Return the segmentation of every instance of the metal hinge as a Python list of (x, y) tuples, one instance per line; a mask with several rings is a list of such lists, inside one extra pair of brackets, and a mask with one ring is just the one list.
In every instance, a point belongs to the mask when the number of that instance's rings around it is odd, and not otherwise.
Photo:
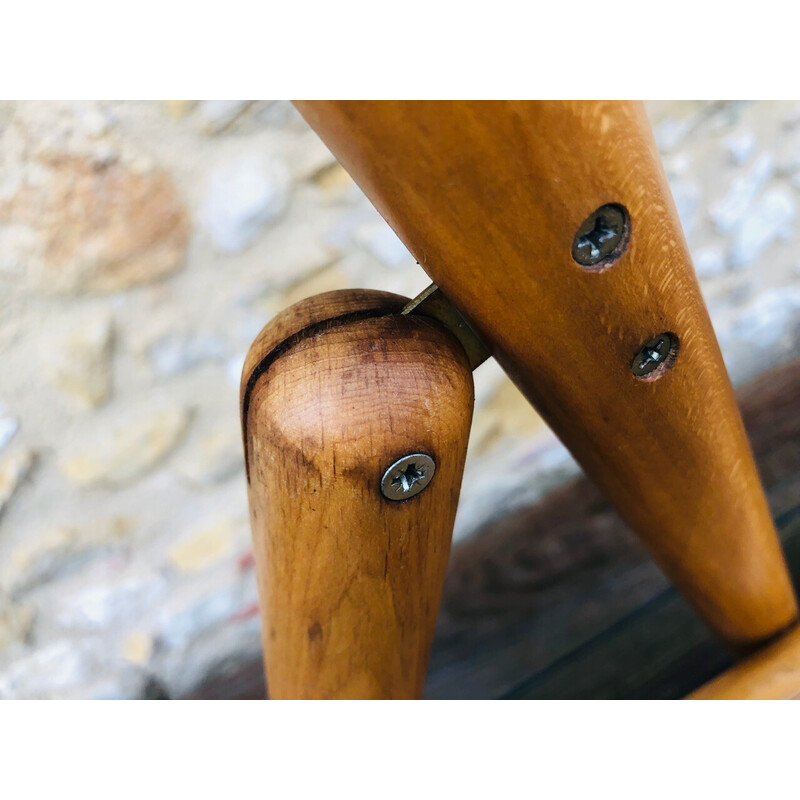
[(467, 322), (458, 310), (444, 294), (436, 284), (432, 284), (407, 304), (402, 311), (402, 315), (415, 314), (429, 317), (437, 320), (443, 324), (453, 333), (462, 345), (468, 358), (470, 366), (473, 370), (490, 357), (491, 353), (484, 343)]

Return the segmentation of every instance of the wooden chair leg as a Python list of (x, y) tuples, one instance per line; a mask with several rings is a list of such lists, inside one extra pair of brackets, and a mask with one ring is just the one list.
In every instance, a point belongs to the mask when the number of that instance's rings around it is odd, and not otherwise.
[(759, 699), (800, 699), (800, 628), (795, 627), (779, 639), (741, 662), (696, 691), (689, 695), (687, 699), (726, 699), (730, 700)]
[(251, 516), (262, 617), (266, 676), (270, 698), (413, 699), (421, 695), (447, 563), (471, 419), (473, 397), (472, 374), (463, 348), (445, 327), (425, 317), (399, 315), (407, 300), (391, 294), (353, 290), (317, 296), (293, 306), (267, 325), (248, 352), (242, 379), (242, 414)]
[(639, 104), (612, 102), (380, 102), (306, 101), (297, 106), (430, 275), (491, 348), (494, 355), (716, 633), (738, 652), (769, 641), (798, 617), (794, 593), (733, 394), (701, 295), (644, 111)]

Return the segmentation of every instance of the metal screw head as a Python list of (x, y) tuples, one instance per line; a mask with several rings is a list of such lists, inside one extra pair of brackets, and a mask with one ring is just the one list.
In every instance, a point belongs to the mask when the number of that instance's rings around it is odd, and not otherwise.
[(411, 498), (423, 491), (430, 483), (435, 472), (435, 462), (431, 456), (420, 453), (415, 453), (404, 456), (393, 463), (385, 472), (381, 480), (381, 492), (385, 498), (396, 501)]
[(673, 363), (677, 354), (678, 342), (673, 333), (662, 333), (647, 342), (635, 356), (631, 366), (634, 377), (652, 380), (662, 375)]
[(618, 258), (627, 243), (627, 213), (620, 204), (607, 204), (599, 208), (588, 217), (579, 228), (573, 240), (572, 251), (573, 259), (583, 267), (600, 269), (613, 259)]

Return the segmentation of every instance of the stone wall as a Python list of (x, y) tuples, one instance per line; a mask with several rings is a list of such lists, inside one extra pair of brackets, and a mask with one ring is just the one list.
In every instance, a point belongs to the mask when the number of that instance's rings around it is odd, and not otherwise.
[[(400, 243), (288, 102), (8, 103), (0, 105), (0, 597), (0, 697), (124, 697), (189, 695), (209, 674), (220, 674), (259, 651), (259, 634), (238, 426), (238, 380), (244, 353), (256, 333), (277, 310), (312, 293), (354, 286), (385, 289), (413, 296), (429, 282)], [(800, 332), (800, 226), (795, 219), (800, 190), (800, 103), (666, 103), (647, 106), (729, 369), (739, 383), (796, 353)], [(578, 469), (492, 361), (476, 372), (477, 407), (456, 536), (462, 538), (493, 517), (531, 501)]]

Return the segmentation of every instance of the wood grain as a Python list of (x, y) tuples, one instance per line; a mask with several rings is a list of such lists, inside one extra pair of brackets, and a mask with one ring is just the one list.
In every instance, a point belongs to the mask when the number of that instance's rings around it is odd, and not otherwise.
[(689, 695), (687, 699), (724, 699), (733, 700), (756, 699), (760, 700), (781, 699), (800, 699), (800, 628), (795, 627), (777, 641), (733, 667), (701, 688)]
[[(768, 640), (797, 618), (796, 601), (739, 414), (644, 112), (640, 104), (613, 102), (392, 102), (304, 101), (297, 106), (430, 275), (491, 346), (494, 355), (708, 623), (735, 650), (746, 650)], [(630, 217), (628, 248), (612, 266), (600, 272), (585, 271), (572, 260), (572, 235), (591, 212), (607, 203), (623, 204)], [(663, 331), (677, 335), (680, 349), (673, 367), (655, 382), (638, 381), (631, 373), (631, 360), (645, 342)]]
[[(321, 296), (295, 306), (261, 332), (247, 358), (242, 383), (244, 435), (248, 454), (250, 510), (262, 615), (265, 664), (269, 693), (272, 698), (413, 698), (421, 695), (448, 557), (471, 418), (473, 395), (471, 372), (461, 345), (443, 326), (429, 319), (397, 314), (406, 300), (383, 293), (354, 291)], [(415, 452), (431, 454), (437, 465), (432, 482), (418, 496), (399, 502), (387, 501), (380, 492), (380, 476), (398, 457)]]

